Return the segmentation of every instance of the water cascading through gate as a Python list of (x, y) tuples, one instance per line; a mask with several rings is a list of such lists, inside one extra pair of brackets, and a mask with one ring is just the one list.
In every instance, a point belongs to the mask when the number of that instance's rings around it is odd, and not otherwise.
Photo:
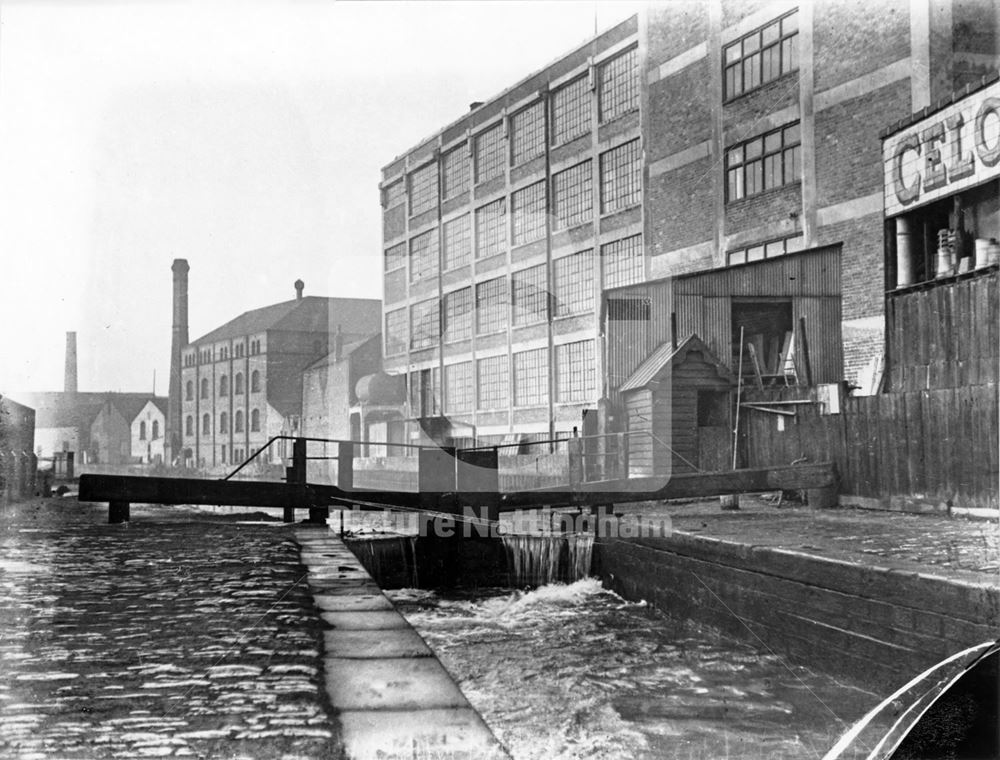
[(553, 536), (525, 535), (509, 535), (502, 538), (507, 558), (510, 586), (540, 586), (556, 582), (573, 582), (589, 576), (594, 536), (583, 534)]

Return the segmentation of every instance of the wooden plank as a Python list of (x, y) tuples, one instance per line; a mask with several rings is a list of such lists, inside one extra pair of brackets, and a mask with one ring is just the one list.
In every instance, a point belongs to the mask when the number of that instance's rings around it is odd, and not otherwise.
[(920, 391), (923, 436), (922, 441), (922, 458), (927, 485), (927, 493), (932, 498), (937, 498), (940, 492), (937, 436), (939, 432), (935, 424), (934, 405), (931, 391)]
[(907, 393), (901, 394), (904, 401), (904, 411), (907, 434), (905, 443), (907, 466), (907, 476), (911, 493), (919, 493), (926, 490), (926, 480), (923, 463), (922, 450), (922, 438), (921, 397), (919, 393)]

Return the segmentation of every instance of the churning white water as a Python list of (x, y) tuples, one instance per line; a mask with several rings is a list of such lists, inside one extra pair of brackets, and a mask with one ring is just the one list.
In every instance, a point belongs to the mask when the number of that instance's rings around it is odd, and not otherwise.
[[(777, 657), (665, 616), (643, 604), (628, 603), (602, 588), (598, 580), (586, 579), (569, 584), (546, 585), (529, 592), (503, 590), (439, 593), (410, 589), (389, 592), (400, 610), (426, 640), (516, 760), (672, 758), (744, 758), (788, 760), (822, 756), (851, 721), (860, 716), (875, 697), (796, 667), (789, 668)], [(527, 548), (524, 572), (529, 575), (542, 563), (544, 547)]]

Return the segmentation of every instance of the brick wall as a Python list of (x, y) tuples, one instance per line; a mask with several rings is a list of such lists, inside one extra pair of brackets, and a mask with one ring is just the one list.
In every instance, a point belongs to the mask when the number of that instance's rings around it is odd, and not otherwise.
[(883, 0), (873, 3), (863, 0), (817, 0), (814, 9), (815, 27), (814, 42), (815, 86), (817, 93), (876, 70), (910, 55), (910, 35), (909, 2), (905, 0)]
[(866, 567), (785, 551), (677, 534), (668, 538), (606, 539), (594, 545), (594, 570), (610, 588), (630, 600), (644, 599), (665, 613), (715, 627), (734, 636), (751, 639), (800, 664), (885, 691), (902, 685), (910, 678), (959, 649), (993, 638), (1000, 619), (1000, 590), (905, 574), (884, 568)]
[(712, 193), (713, 172), (718, 171), (707, 157), (649, 180), (647, 207), (649, 211), (647, 215), (649, 234), (647, 246), (653, 256), (708, 240), (714, 236), (714, 209)]

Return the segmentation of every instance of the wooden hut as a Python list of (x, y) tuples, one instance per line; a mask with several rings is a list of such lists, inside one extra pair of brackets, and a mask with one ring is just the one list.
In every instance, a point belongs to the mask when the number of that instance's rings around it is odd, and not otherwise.
[(698, 470), (714, 471), (731, 468), (732, 462), (731, 390), (735, 387), (736, 377), (697, 335), (692, 334), (675, 347), (671, 342), (664, 343), (636, 368), (619, 389), (628, 436), (630, 476), (656, 476)]

